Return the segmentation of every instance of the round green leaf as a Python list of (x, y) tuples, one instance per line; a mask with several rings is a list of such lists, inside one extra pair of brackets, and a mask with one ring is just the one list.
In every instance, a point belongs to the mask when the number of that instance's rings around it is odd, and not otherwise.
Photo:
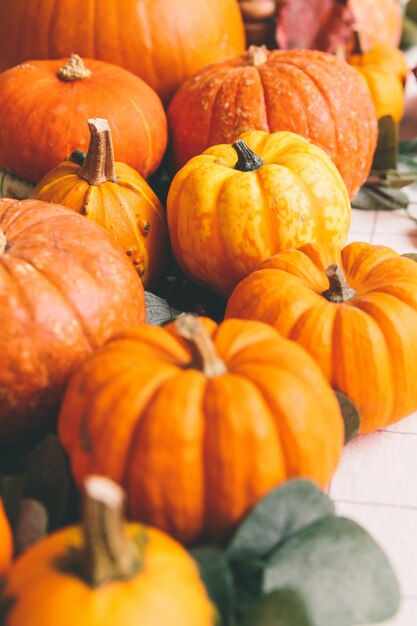
[(291, 589), (281, 589), (265, 596), (259, 601), (253, 605), (244, 618), (242, 626), (314, 626), (307, 613), (305, 605), (300, 595), (295, 591)]

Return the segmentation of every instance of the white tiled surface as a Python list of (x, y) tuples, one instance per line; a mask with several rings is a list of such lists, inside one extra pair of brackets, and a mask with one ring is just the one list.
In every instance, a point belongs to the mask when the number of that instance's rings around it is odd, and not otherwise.
[[(394, 619), (384, 623), (384, 626), (417, 626), (417, 412), (411, 416), (384, 430), (358, 438), (346, 446), (340, 466), (332, 481), (329, 494), (335, 500), (338, 513), (355, 520), (368, 530), (383, 548), (396, 572), (401, 587), (402, 603), (400, 611)], [(417, 252), (417, 224), (403, 212), (353, 210), (351, 229), (348, 241), (365, 241), (370, 243), (386, 245), (401, 253), (408, 252)], [(417, 198), (417, 191), (410, 189), (410, 198)]]

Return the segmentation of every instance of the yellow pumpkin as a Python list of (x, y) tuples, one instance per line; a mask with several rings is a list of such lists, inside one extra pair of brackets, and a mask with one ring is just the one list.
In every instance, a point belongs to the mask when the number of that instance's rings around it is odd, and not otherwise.
[(227, 296), (241, 279), (255, 269), (260, 262), (272, 255), (290, 247), (296, 247), (310, 241), (329, 242), (339, 245), (344, 244), (350, 225), (350, 203), (345, 185), (336, 167), (322, 149), (296, 134), (284, 131), (269, 133), (262, 131), (247, 131), (233, 144), (223, 144), (211, 147), (189, 161), (174, 177), (168, 194), (167, 205), (168, 225), (173, 252), (180, 266), (194, 280)]

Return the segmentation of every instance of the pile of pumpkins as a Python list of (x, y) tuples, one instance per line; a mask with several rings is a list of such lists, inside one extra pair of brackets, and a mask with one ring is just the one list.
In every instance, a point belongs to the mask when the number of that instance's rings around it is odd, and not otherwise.
[[(350, 201), (368, 178), (377, 140), (377, 118), (385, 114), (400, 120), (407, 66), (399, 50), (383, 42), (364, 52), (358, 45), (346, 60), (317, 50), (269, 50), (263, 45), (245, 48), (244, 25), (237, 0), (192, 3), (176, 0), (168, 16), (161, 1), (129, 2), (130, 20), (114, 0), (103, 3), (64, 1), (59, 2), (3, 1), (0, 31), (0, 168), (33, 184), (30, 199), (0, 199), (0, 446), (29, 446), (56, 423), (78, 487), (85, 490), (111, 526), (121, 516), (116, 482), (126, 491), (128, 518), (157, 527), (186, 544), (205, 538), (222, 542), (261, 497), (288, 478), (303, 475), (325, 488), (338, 464), (344, 441), (344, 423), (334, 389), (347, 395), (360, 411), (362, 433), (368, 433), (402, 418), (417, 409), (417, 263), (385, 247), (356, 242), (344, 247), (350, 225)], [(144, 289), (151, 289), (165, 272), (170, 253), (190, 279), (228, 299), (224, 322), (184, 314), (163, 328), (146, 324)], [(48, 551), (26, 556), (46, 575), (52, 557), (80, 544), (78, 529), (49, 538)], [(166, 210), (146, 180), (163, 164), (172, 176)], [(212, 624), (213, 611), (196, 582), (194, 610), (200, 608), (198, 624)], [(179, 568), (183, 549), (157, 531), (145, 540), (159, 542)], [(12, 570), (9, 592), (19, 598), (26, 580), (23, 562)], [(11, 626), (24, 624), (33, 607), (30, 598), (17, 607)], [(11, 540), (0, 540), (0, 572), (11, 560)], [(119, 567), (143, 567), (137, 547)], [(7, 523), (0, 509), (0, 537), (8, 536)], [(143, 530), (129, 530), (139, 548)], [(183, 561), (185, 581), (194, 572)], [(91, 479), (94, 473), (109, 477), (109, 482)], [(184, 623), (198, 623), (191, 611)]]

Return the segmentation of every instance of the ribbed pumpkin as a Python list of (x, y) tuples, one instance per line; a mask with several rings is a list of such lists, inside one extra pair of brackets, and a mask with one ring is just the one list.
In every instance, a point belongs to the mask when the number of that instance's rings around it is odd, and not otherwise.
[(279, 254), (261, 264), (258, 270), (242, 281), (235, 289), (227, 305), (226, 317), (262, 320), (271, 324), (284, 336), (293, 339), (309, 351), (333, 386), (351, 398), (358, 408), (362, 417), (361, 433), (366, 433), (388, 425), (417, 410), (417, 264), (386, 247), (357, 242), (340, 249), (330, 244), (312, 244)]
[[(47, 59), (64, 57), (75, 51), (84, 57), (100, 59), (124, 67), (142, 78), (166, 101), (182, 82), (204, 65), (242, 52), (245, 46), (244, 29), (237, 0), (192, 0), (147, 0), (109, 0), (98, 2), (92, 0), (41, 0), (1, 0), (0, 38), (0, 69), (5, 69), (30, 58)], [(109, 90), (116, 96), (118, 91), (110, 86)], [(101, 112), (92, 115), (106, 117)]]
[(95, 349), (117, 331), (125, 330), (145, 319), (145, 305), (142, 283), (127, 257), (102, 228), (64, 207), (34, 200), (17, 201), (0, 198), (0, 353), (1, 357), (0, 378), (0, 446), (27, 441), (41, 434), (52, 421), (69, 374)]
[(287, 132), (268, 133), (260, 131), (247, 131), (234, 145), (224, 144), (211, 147), (202, 154), (190, 160), (175, 176), (170, 187), (167, 202), (168, 224), (173, 252), (179, 264), (192, 279), (228, 296), (239, 280), (255, 269), (260, 262), (276, 252), (312, 241), (331, 241), (343, 246), (349, 229), (351, 209), (345, 186), (335, 166), (322, 150), (296, 134)]
[(88, 473), (99, 472), (120, 483), (126, 489), (128, 510), (130, 518), (157, 526), (184, 542), (192, 542), (203, 537), (224, 538), (259, 499), (275, 486), (295, 475), (308, 477), (325, 487), (337, 464), (342, 447), (343, 423), (335, 395), (310, 356), (296, 344), (283, 339), (273, 328), (258, 322), (230, 320), (217, 326), (212, 320), (187, 315), (179, 318), (164, 328), (144, 325), (111, 340), (84, 363), (71, 380), (62, 405), (59, 420), (59, 436), (69, 455), (73, 473), (79, 485)]
[(164, 210), (155, 194), (146, 182), (134, 169), (123, 163), (114, 162), (111, 128), (105, 119), (89, 119), (88, 124), (90, 132), (90, 142), (87, 155), (77, 150), (61, 164), (51, 170), (38, 184), (32, 192), (31, 197), (49, 202), (61, 204), (78, 212), (104, 227), (118, 244), (125, 250), (142, 279), (145, 288), (160, 277), (168, 253), (168, 235)]
[(3, 507), (2, 500), (0, 496), (0, 577), (4, 575), (8, 569), (12, 561), (13, 547), (13, 541), (11, 529)]
[(212, 145), (235, 141), (243, 131), (254, 129), (274, 132), (283, 130), (298, 133), (326, 151), (339, 169), (351, 197), (366, 180), (372, 162), (377, 136), (377, 128), (375, 110), (368, 90), (353, 68), (331, 55), (316, 51), (269, 51), (264, 48), (251, 47), (248, 52), (238, 57), (205, 67), (184, 83), (173, 99), (168, 110), (173, 164), (175, 169), (182, 167), (188, 160)]
[(101, 476), (89, 476), (85, 482), (83, 521), (81, 526), (72, 526), (56, 532), (35, 544), (19, 557), (9, 572), (2, 594), (2, 626), (87, 626), (163, 626), (214, 626), (217, 617), (198, 572), (197, 565), (183, 547), (166, 535), (155, 529), (135, 524), (126, 524), (122, 518), (123, 491), (115, 484)]
[[(146, 178), (157, 168), (162, 159), (167, 144), (167, 128), (166, 117), (159, 97), (143, 80), (118, 66), (86, 58), (84, 62), (77, 55), (54, 61), (28, 61), (0, 74), (0, 106), (1, 114), (0, 137), (0, 167), (29, 181), (36, 183), (52, 168), (64, 160), (75, 149), (87, 150), (89, 135), (85, 122), (88, 118), (99, 117), (108, 119), (112, 128), (117, 159), (131, 166)], [(4, 25), (4, 5), (1, 9), (0, 31)], [(26, 11), (26, 3), (15, 2), (14, 6), (21, 4)], [(32, 24), (29, 31), (36, 33), (36, 27)]]

